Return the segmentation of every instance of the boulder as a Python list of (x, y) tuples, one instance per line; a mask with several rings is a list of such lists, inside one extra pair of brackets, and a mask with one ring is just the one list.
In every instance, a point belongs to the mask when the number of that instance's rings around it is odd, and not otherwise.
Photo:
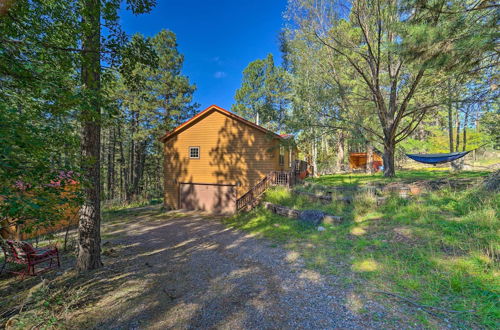
[(307, 210), (300, 212), (299, 219), (302, 222), (316, 226), (320, 224), (323, 220), (325, 213), (321, 211), (317, 210)]
[(341, 223), (343, 221), (343, 217), (331, 215), (319, 210), (309, 210), (301, 211), (283, 206), (274, 204), (272, 203), (266, 202), (262, 204), (265, 208), (276, 214), (290, 218), (297, 219), (302, 222), (308, 224), (312, 225), (317, 226), (322, 223), (332, 225)]
[(291, 218), (299, 218), (301, 212), (297, 210), (292, 209), (287, 207), (275, 205), (275, 213), (279, 215)]
[(483, 187), (485, 190), (493, 192), (500, 191), (500, 170), (497, 170), (497, 171), (488, 176), (483, 182)]
[(264, 202), (263, 204), (264, 208), (271, 211), (271, 212), (275, 212), (275, 205), (269, 202)]

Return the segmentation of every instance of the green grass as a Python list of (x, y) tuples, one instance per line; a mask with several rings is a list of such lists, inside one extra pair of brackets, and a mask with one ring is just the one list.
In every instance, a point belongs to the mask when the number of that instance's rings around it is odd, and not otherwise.
[[(262, 208), (227, 219), (229, 225), (260, 234), (301, 253), (309, 267), (322, 273), (337, 275), (364, 290), (383, 290), (410, 297), (422, 304), (463, 311), (474, 310), (474, 313), (444, 313), (443, 317), (451, 320), (456, 327), (478, 326), (496, 328), (499, 317), (500, 269), (498, 265), (500, 249), (499, 233), (500, 229), (500, 194), (487, 193), (476, 189), (458, 192), (443, 190), (409, 200), (392, 197), (382, 206), (376, 207), (376, 198), (368, 193), (362, 193), (355, 196), (354, 203), (347, 205), (338, 202), (324, 205), (312, 203), (306, 198), (297, 196), (284, 189), (275, 189), (267, 192), (265, 197), (267, 201), (300, 209), (321, 209), (332, 214), (344, 216), (346, 220), (343, 224), (331, 226), (325, 224), (327, 231), (319, 232), (313, 227), (306, 226), (294, 220), (275, 215)], [(419, 313), (419, 317), (432, 318), (429, 314)]]
[(375, 183), (405, 182), (405, 183), (423, 180), (450, 179), (474, 179), (488, 175), (491, 172), (485, 171), (468, 171), (454, 172), (441, 168), (425, 168), (427, 169), (415, 170), (397, 171), (397, 176), (394, 178), (384, 178), (381, 172), (373, 175), (363, 173), (341, 174), (326, 175), (316, 178), (310, 178), (306, 181), (313, 183), (326, 186), (352, 186)]
[(153, 198), (155, 199), (145, 200), (147, 199), (135, 201), (129, 203), (125, 202), (114, 203), (104, 204), (103, 210), (106, 212), (113, 212), (115, 211), (120, 212), (124, 210), (140, 207), (151, 205), (155, 205), (163, 203), (161, 198)]

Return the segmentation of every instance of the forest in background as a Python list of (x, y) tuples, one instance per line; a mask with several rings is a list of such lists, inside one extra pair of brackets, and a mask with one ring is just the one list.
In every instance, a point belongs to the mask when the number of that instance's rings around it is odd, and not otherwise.
[[(61, 214), (59, 206), (69, 202), (82, 206), (80, 214), (77, 269), (86, 270), (100, 267), (100, 218), (102, 202), (123, 203), (160, 197), (162, 188), (160, 135), (189, 118), (199, 109), (192, 96), (196, 88), (181, 72), (184, 57), (178, 51), (174, 32), (165, 30), (150, 38), (139, 35), (127, 36), (120, 27), (118, 13), (121, 1), (79, 0), (62, 2), (54, 0), (20, 1), (9, 0), (0, 3), (0, 176), (1, 216), (21, 222), (35, 218), (40, 225), (56, 221)], [(290, 0), (285, 17), (287, 23), (279, 37), (282, 53), (282, 65), (276, 65), (272, 56), (250, 63), (243, 73), (242, 85), (235, 95), (234, 111), (274, 131), (295, 133), (302, 153), (324, 172), (345, 169), (348, 151), (379, 150), (384, 156), (384, 176), (396, 176), (395, 160), (405, 152), (430, 152), (464, 150), (484, 144), (490, 150), (499, 147), (498, 70), (498, 5), (491, 1), (420, 1), (416, 0), (342, 1)], [(123, 5), (135, 14), (146, 14), (155, 7), (155, 0), (126, 0)], [(82, 188), (76, 199), (70, 200), (61, 196), (59, 187), (71, 182), (77, 180)]]
[[(498, 102), (498, 9), (492, 1), (357, 1), (349, 2), (292, 0), (284, 17), (287, 23), (279, 38), (282, 54), (282, 65), (277, 65), (272, 55), (251, 62), (244, 71), (242, 85), (236, 93), (233, 111), (270, 129), (288, 133), (298, 133), (298, 143), (304, 156), (322, 173), (348, 170), (348, 152), (377, 152), (384, 156), (385, 176), (395, 175), (395, 164), (404, 162), (406, 153), (443, 153), (469, 150), (484, 146), (481, 152), (500, 148), (500, 119)], [(460, 169), (464, 162), (454, 162), (454, 167)]]

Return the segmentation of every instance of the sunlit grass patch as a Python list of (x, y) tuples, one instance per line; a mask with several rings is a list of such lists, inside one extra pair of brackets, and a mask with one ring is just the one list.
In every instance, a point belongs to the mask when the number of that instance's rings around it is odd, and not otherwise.
[[(328, 229), (320, 233), (314, 228), (302, 225), (296, 220), (281, 217), (259, 208), (249, 213), (238, 215), (229, 220), (230, 224), (282, 242), (299, 253), (309, 267), (323, 274), (332, 274), (339, 277), (348, 285), (360, 285), (360, 290), (378, 289), (396, 293), (413, 299), (419, 303), (461, 311), (475, 310), (474, 314), (466, 312), (447, 314), (443, 316), (452, 320), (452, 324), (467, 327), (495, 327), (499, 318), (500, 274), (499, 260), (500, 252), (500, 194), (494, 194), (475, 189), (456, 191), (444, 189), (409, 199), (405, 199), (395, 196), (389, 197), (382, 205), (377, 206), (375, 196), (363, 191), (354, 195), (353, 203), (348, 204), (335, 201), (328, 204), (317, 204), (296, 195), (285, 189), (278, 188), (269, 191), (265, 197), (267, 201), (300, 209), (319, 209), (331, 214), (343, 216), (345, 220), (340, 224), (324, 226)], [(433, 316), (415, 311), (415, 317), (421, 321)]]
[(362, 259), (364, 260), (355, 261), (352, 266), (352, 269), (357, 272), (371, 272), (376, 271), (378, 270), (380, 266), (379, 265), (375, 260), (371, 259)]
[(373, 193), (369, 192), (362, 192), (357, 194), (356, 194), (353, 200), (354, 210), (355, 215), (364, 215), (370, 212), (372, 212), (376, 209), (377, 201), (376, 197)]
[(361, 236), (366, 234), (366, 230), (361, 227), (357, 226), (359, 227), (353, 227), (350, 231), (351, 234), (357, 236)]
[(328, 186), (353, 186), (376, 183), (405, 182), (412, 182), (420, 180), (447, 179), (472, 179), (482, 177), (487, 175), (491, 172), (485, 171), (469, 171), (453, 172), (448, 169), (434, 168), (425, 169), (411, 170), (397, 171), (395, 178), (387, 178), (383, 177), (382, 173), (377, 173), (372, 175), (363, 173), (356, 173), (338, 174), (326, 175), (316, 178), (309, 178), (307, 182)]

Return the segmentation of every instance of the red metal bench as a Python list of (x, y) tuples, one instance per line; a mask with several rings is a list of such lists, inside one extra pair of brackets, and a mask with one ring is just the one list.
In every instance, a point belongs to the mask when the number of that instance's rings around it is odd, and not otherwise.
[[(35, 276), (48, 270), (60, 267), (60, 262), (59, 253), (57, 247), (43, 248), (33, 248), (29, 243), (21, 241), (6, 240), (0, 239), (0, 245), (4, 253), (4, 263), (0, 271), (1, 274), (7, 263), (12, 263), (26, 266), (20, 271), (9, 271), (12, 273), (20, 275), (23, 279), (27, 275)], [(36, 270), (36, 266), (47, 262), (50, 264), (43, 269)]]

